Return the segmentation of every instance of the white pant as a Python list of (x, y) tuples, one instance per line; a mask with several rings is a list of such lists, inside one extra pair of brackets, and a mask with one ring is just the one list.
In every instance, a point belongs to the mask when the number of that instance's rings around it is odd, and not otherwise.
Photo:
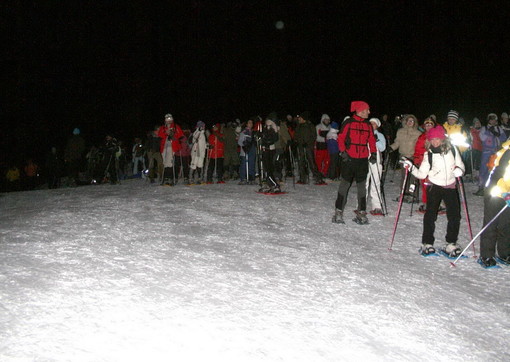
[(371, 199), (372, 209), (381, 209), (381, 202), (380, 198), (383, 196), (381, 194), (380, 179), (382, 175), (382, 165), (378, 162), (374, 164), (369, 163), (369, 171), (367, 175), (366, 185), (367, 201), (367, 205), (369, 199)]
[(134, 176), (137, 172), (138, 168), (138, 164), (141, 163), (143, 167), (142, 170), (142, 171), (145, 170), (145, 159), (142, 155), (141, 157), (134, 157), (133, 160), (133, 174)]

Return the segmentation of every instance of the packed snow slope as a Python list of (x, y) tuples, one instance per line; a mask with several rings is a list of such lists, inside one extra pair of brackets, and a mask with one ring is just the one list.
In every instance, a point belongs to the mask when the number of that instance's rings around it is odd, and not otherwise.
[[(398, 203), (391, 200), (398, 196), (397, 184), (389, 183), (385, 189), (389, 216), (369, 217), (370, 225), (356, 225), (349, 214), (355, 207), (355, 185), (350, 192), (345, 226), (331, 223), (338, 183), (323, 186), (286, 184), (287, 195), (267, 196), (256, 193), (257, 186), (239, 186), (235, 181), (222, 185), (161, 187), (139, 179), (118, 184), (3, 194), (0, 198), (0, 361), (352, 361), (370, 360), (393, 361), (510, 361), (510, 268), (486, 270), (478, 265), (471, 249), (454, 269), (446, 257), (423, 257), (418, 254), (423, 216), (404, 204), (392, 252), (388, 250)], [(471, 195), (476, 186), (466, 183), (473, 233), (482, 229), (483, 199)], [(447, 216), (439, 216), (436, 229), (437, 245), (443, 245)], [(464, 216), (459, 242), (464, 247), (470, 239)]]

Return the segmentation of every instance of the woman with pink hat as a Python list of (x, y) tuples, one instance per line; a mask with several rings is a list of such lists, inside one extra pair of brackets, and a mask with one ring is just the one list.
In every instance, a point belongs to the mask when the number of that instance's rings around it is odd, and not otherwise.
[(460, 205), (458, 192), (456, 186), (457, 178), (463, 176), (465, 169), (460, 152), (448, 140), (445, 129), (438, 124), (427, 132), (426, 151), (419, 169), (409, 160), (404, 160), (404, 167), (418, 179), (427, 179), (427, 203), (424, 215), (421, 254), (426, 255), (435, 253), (434, 242), (435, 223), (441, 201), (445, 201), (448, 221), (445, 240), (447, 244), (442, 250), (451, 257), (459, 256), (461, 250), (457, 243), (460, 224)]

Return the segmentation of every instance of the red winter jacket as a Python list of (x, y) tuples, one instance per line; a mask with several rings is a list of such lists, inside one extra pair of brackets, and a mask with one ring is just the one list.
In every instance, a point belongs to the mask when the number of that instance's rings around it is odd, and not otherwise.
[(416, 166), (420, 166), (423, 160), (424, 155), (426, 151), (425, 142), (426, 142), (427, 132), (423, 132), (418, 138), (415, 145), (415, 149), (413, 159), (414, 163)]
[[(170, 126), (171, 129), (173, 129), (174, 134), (171, 141), (172, 143), (172, 148), (173, 152), (178, 152), (176, 151), (180, 150), (181, 146), (179, 139), (184, 136), (183, 132), (177, 124), (173, 123)], [(165, 143), (167, 142), (168, 136), (166, 132), (168, 128), (164, 125), (158, 129), (158, 137), (161, 139), (160, 144), (160, 153), (164, 153)]]
[(355, 115), (343, 123), (342, 127), (337, 139), (340, 152), (346, 151), (349, 156), (356, 159), (367, 158), (370, 156), (369, 149), (376, 150), (376, 144), (372, 126), (369, 121)]
[(209, 151), (209, 156), (207, 157), (214, 159), (220, 158), (224, 158), (224, 149), (223, 134), (218, 131), (219, 132), (215, 132), (211, 133), (208, 139), (209, 146), (212, 147)]

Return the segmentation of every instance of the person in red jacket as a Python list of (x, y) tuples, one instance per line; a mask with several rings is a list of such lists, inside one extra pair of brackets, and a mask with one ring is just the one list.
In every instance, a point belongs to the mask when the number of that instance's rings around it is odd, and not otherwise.
[(480, 163), (483, 146), (480, 136), (480, 132), (482, 127), (481, 121), (475, 117), (473, 120), (473, 126), (469, 128), (472, 140), (471, 152), (472, 160), (471, 159), (472, 165), (472, 179), (477, 181), (480, 167)]
[(213, 181), (213, 173), (215, 173), (217, 177), (217, 183), (225, 183), (223, 179), (224, 143), (224, 137), (220, 130), (220, 124), (215, 124), (212, 128), (212, 132), (209, 136), (208, 140), (208, 144), (209, 152), (208, 150), (207, 175), (207, 183), (212, 185)]
[[(353, 221), (359, 224), (367, 224), (368, 220), (366, 214), (366, 182), (368, 171), (368, 162), (373, 163), (377, 163), (376, 146), (376, 142), (372, 127), (367, 119), (370, 113), (369, 105), (365, 102), (361, 101), (355, 101), (351, 103), (351, 110), (352, 116), (343, 122), (342, 127), (338, 135), (338, 145), (342, 162), (341, 173), (341, 178), (337, 198), (335, 204), (335, 213), (332, 221), (335, 223), (344, 223), (343, 216), (343, 212), (347, 200), (348, 192), (354, 179), (356, 181), (358, 205), (356, 212), (356, 216)], [(373, 154), (368, 150), (374, 150)]]
[[(414, 164), (418, 167), (420, 166), (423, 160), (424, 155), (426, 151), (426, 145), (427, 135), (428, 131), (436, 126), (436, 121), (435, 123), (434, 118), (429, 116), (424, 121), (423, 126), (424, 132), (419, 136), (415, 145), (415, 149), (413, 158)], [(419, 208), (419, 212), (425, 212), (425, 206), (427, 202), (426, 187), (426, 183), (425, 179), (420, 180), (422, 192), (422, 203)]]
[(166, 185), (171, 186), (175, 184), (176, 176), (174, 168), (175, 160), (175, 153), (181, 149), (180, 139), (185, 136), (182, 129), (175, 123), (172, 114), (165, 114), (165, 124), (158, 129), (157, 136), (161, 139), (160, 146), (160, 151), (162, 155), (164, 169), (162, 185)]

